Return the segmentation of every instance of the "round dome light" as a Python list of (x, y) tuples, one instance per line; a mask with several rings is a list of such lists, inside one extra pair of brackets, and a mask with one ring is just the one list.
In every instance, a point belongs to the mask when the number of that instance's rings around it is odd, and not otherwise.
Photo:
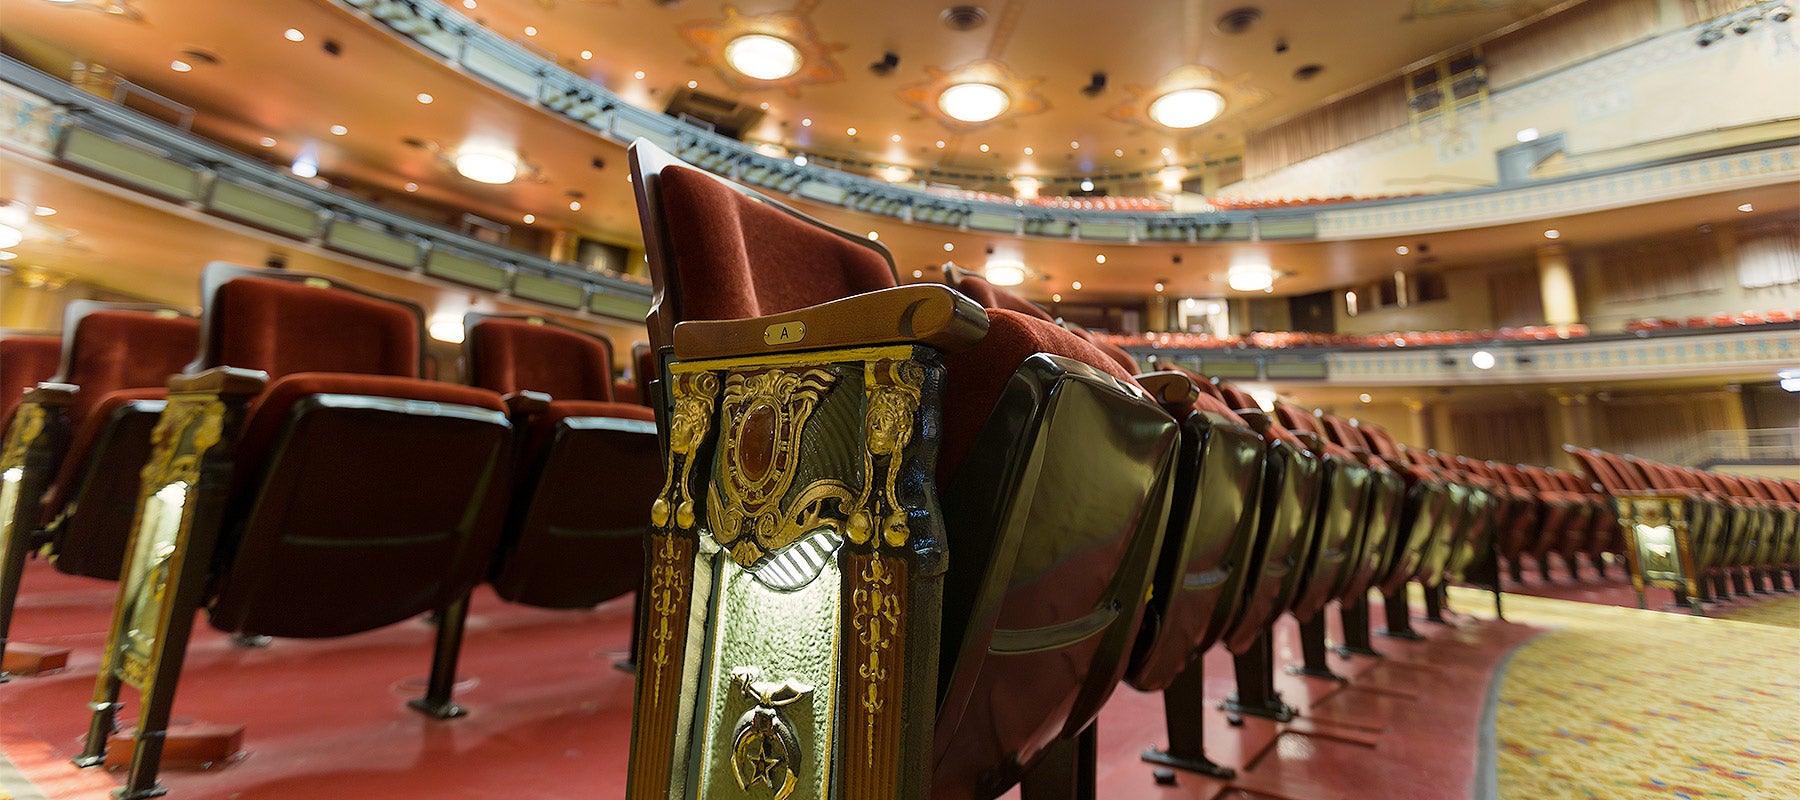
[(516, 178), (519, 170), (516, 161), (509, 156), (496, 153), (478, 151), (462, 153), (456, 156), (455, 165), (459, 174), (471, 180), (487, 184), (498, 185), (508, 184)]
[(984, 271), (985, 277), (990, 283), (999, 286), (1015, 286), (1021, 284), (1025, 277), (1023, 266), (1018, 264), (999, 263), (997, 264), (989, 264)]
[(1197, 127), (1213, 120), (1224, 110), (1225, 100), (1219, 93), (1208, 89), (1181, 89), (1164, 94), (1152, 102), (1148, 111), (1150, 117), (1160, 124), (1174, 129), (1185, 129)]
[(1267, 267), (1255, 265), (1235, 266), (1228, 271), (1227, 280), (1229, 287), (1234, 290), (1243, 292), (1266, 291), (1272, 288), (1275, 273)]
[(1471, 356), (1471, 362), (1477, 369), (1486, 370), (1492, 369), (1496, 364), (1496, 358), (1491, 352), (1483, 350), (1475, 352)]
[(1004, 90), (994, 85), (982, 83), (963, 83), (950, 86), (939, 95), (938, 107), (951, 118), (964, 122), (977, 123), (989, 121), (1003, 114), (1010, 107), (1010, 99)]
[(751, 34), (735, 38), (727, 44), (724, 51), (726, 60), (733, 69), (750, 78), (767, 81), (777, 80), (791, 76), (799, 70), (801, 63), (801, 54), (795, 46), (784, 39), (764, 34)]
[(23, 241), (23, 235), (21, 230), (8, 225), (0, 224), (0, 248), (9, 248), (18, 245)]

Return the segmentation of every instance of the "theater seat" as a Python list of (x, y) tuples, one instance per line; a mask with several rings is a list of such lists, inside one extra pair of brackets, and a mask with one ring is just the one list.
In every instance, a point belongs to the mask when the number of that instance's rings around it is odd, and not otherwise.
[(57, 371), (61, 357), (62, 346), (60, 336), (27, 336), (0, 337), (0, 434), (9, 429), (15, 412), (25, 393), (41, 382), (49, 380)]
[(149, 456), (152, 429), (164, 405), (166, 381), (193, 357), (198, 344), (198, 324), (193, 317), (162, 306), (106, 303), (82, 300), (66, 308), (60, 367), (55, 375), (26, 395), (19, 413), (24, 422), (16, 440), (10, 441), (0, 470), (12, 474), (18, 493), (7, 499), (0, 542), (5, 558), (0, 564), (0, 653), (5, 649), (26, 554), (45, 547), (59, 572), (117, 581), (128, 542), (138, 489), (138, 475)]
[(1375, 583), (1383, 594), (1386, 625), (1381, 634), (1406, 639), (1422, 638), (1412, 627), (1405, 586), (1415, 579), (1428, 586), (1435, 581), (1443, 563), (1436, 558), (1452, 541), (1459, 511), (1461, 488), (1436, 468), (1418, 463), (1384, 428), (1363, 420), (1353, 420), (1354, 427), (1364, 436), (1372, 451), (1400, 476), (1407, 488), (1401, 514), (1400, 529), (1405, 533), (1395, 541), (1385, 571)]
[(1340, 590), (1340, 621), (1344, 638), (1337, 649), (1340, 655), (1380, 655), (1371, 646), (1367, 597), (1368, 590), (1378, 586), (1401, 551), (1407, 547), (1407, 530), (1402, 526), (1407, 494), (1406, 482), (1388, 463), (1377, 456), (1367, 438), (1353, 422), (1331, 414), (1321, 414), (1319, 418), (1327, 438), (1366, 466), (1371, 474), (1364, 546), (1353, 568), (1347, 571), (1344, 585)]
[(1328, 439), (1321, 423), (1313, 413), (1292, 403), (1277, 401), (1274, 408), (1278, 421), (1302, 440), (1320, 462), (1319, 486), (1314, 519), (1313, 544), (1302, 572), (1302, 578), (1290, 610), (1301, 626), (1303, 664), (1298, 673), (1334, 680), (1338, 676), (1330, 670), (1326, 657), (1326, 628), (1324, 612), (1330, 602), (1340, 600), (1351, 571), (1355, 570), (1365, 545), (1371, 473), (1349, 450)]
[(80, 765), (102, 764), (124, 682), (142, 694), (126, 796), (157, 793), (155, 778), (194, 612), (204, 606), (211, 626), (235, 635), (318, 638), (358, 633), (432, 612), (459, 625), (471, 590), (485, 572), (498, 540), (511, 431), (501, 399), (490, 390), (422, 380), (423, 312), (410, 303), (369, 294), (321, 276), (211, 264), (204, 272), (200, 355), (184, 374), (169, 380), (169, 400), (157, 424), (137, 506), (137, 520)]
[[(750, 710), (793, 736), (739, 731), (810, 795), (825, 793), (817, 746), (867, 755), (833, 763), (836, 790), (854, 797), (995, 797), (1025, 779), (1028, 793), (1053, 791), (1092, 742), (1092, 720), (1125, 671), (1164, 532), (1177, 425), (1112, 359), (1071, 333), (1029, 314), (991, 310), (939, 285), (899, 286), (886, 249), (864, 237), (825, 226), (776, 202), (688, 167), (640, 140), (630, 154), (655, 291), (648, 327), (667, 380), (658, 411), (669, 420), (665, 486), (654, 507), (629, 798), (667, 797), (672, 787), (739, 791), (729, 772), (745, 751), (733, 745), (732, 724)], [(688, 642), (731, 643), (709, 653)], [(791, 718), (797, 703), (819, 710)]]

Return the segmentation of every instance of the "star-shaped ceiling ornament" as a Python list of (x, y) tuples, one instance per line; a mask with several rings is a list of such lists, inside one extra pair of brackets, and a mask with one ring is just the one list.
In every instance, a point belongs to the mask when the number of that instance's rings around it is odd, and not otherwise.
[[(795, 10), (781, 11), (755, 16), (744, 16), (734, 5), (724, 5), (725, 18), (684, 23), (677, 31), (699, 54), (687, 63), (714, 69), (727, 84), (741, 92), (777, 88), (796, 98), (802, 85), (837, 82), (844, 78), (843, 69), (831, 54), (847, 49), (848, 44), (823, 42), (811, 21), (804, 13)], [(762, 80), (737, 72), (726, 59), (726, 46), (739, 37), (758, 34), (778, 38), (793, 46), (799, 53), (799, 69), (789, 76), (771, 80)]]
[[(1050, 102), (1037, 88), (1046, 81), (1044, 77), (1024, 77), (1016, 74), (1004, 63), (995, 59), (980, 59), (947, 71), (927, 66), (928, 80), (902, 88), (898, 93), (899, 98), (916, 107), (954, 131), (969, 132), (995, 123), (1042, 112), (1050, 108)], [(960, 84), (987, 84), (1001, 89), (1007, 97), (1006, 109), (991, 119), (975, 122), (959, 120), (947, 114), (939, 104), (939, 98), (947, 88)]]
[(1148, 108), (1158, 98), (1171, 92), (1187, 89), (1207, 89), (1218, 93), (1226, 103), (1218, 118), (1190, 129), (1176, 131), (1181, 134), (1189, 134), (1203, 130), (1229, 115), (1247, 110), (1262, 104), (1270, 97), (1268, 92), (1252, 85), (1247, 74), (1230, 79), (1207, 67), (1190, 64), (1182, 66), (1166, 74), (1150, 87), (1133, 84), (1124, 87), (1125, 100), (1105, 112), (1107, 117), (1121, 122), (1164, 132), (1171, 131), (1150, 117)]

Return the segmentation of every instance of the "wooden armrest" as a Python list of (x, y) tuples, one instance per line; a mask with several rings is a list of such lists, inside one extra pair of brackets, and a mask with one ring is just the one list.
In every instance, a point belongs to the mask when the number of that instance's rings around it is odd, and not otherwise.
[(748, 319), (682, 322), (674, 328), (674, 352), (677, 360), (689, 361), (805, 350), (840, 349), (898, 344), (922, 344), (950, 353), (966, 349), (979, 342), (987, 333), (987, 314), (979, 305), (944, 285), (919, 284), (876, 291), (789, 312)]
[(526, 390), (503, 395), (502, 400), (508, 410), (508, 417), (516, 419), (542, 413), (548, 410), (548, 406), (553, 398), (547, 393)]
[(270, 379), (265, 371), (226, 367), (216, 367), (199, 373), (177, 375), (170, 378), (168, 386), (171, 393), (204, 393), (236, 398), (247, 398), (262, 392)]
[(1174, 371), (1160, 371), (1136, 375), (1135, 380), (1159, 404), (1168, 407), (1191, 408), (1198, 398), (1199, 390), (1185, 374)]
[(46, 381), (38, 384), (34, 387), (26, 390), (23, 395), (23, 402), (33, 403), (42, 406), (62, 407), (71, 403), (75, 395), (79, 390), (78, 386), (71, 384), (50, 382)]

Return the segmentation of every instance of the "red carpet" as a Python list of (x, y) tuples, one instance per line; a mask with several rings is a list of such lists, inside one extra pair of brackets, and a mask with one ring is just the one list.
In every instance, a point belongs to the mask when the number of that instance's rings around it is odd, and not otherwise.
[[(266, 650), (241, 650), (201, 623), (175, 705), (178, 719), (245, 725), (245, 755), (209, 770), (167, 770), (163, 778), (174, 799), (265, 800), (335, 797), (384, 798), (602, 798), (622, 796), (630, 730), (631, 676), (611, 668), (627, 648), (631, 603), (628, 597), (590, 613), (549, 612), (504, 604), (483, 591), (471, 615), (461, 671), (470, 685), (457, 695), (471, 715), (448, 723), (429, 720), (403, 707), (427, 669), (433, 629), (421, 621), (335, 641), (278, 640)], [(1228, 727), (1221, 712), (1208, 708), (1209, 751), (1215, 760), (1244, 769), (1234, 791), (1194, 775), (1180, 775), (1175, 786), (1157, 786), (1138, 753), (1164, 741), (1161, 697), (1120, 689), (1100, 720), (1100, 797), (1114, 800), (1145, 798), (1370, 798), (1437, 800), (1469, 796), (1482, 703), (1493, 664), (1536, 631), (1522, 626), (1463, 618), (1456, 629), (1419, 623), (1431, 642), (1375, 641), (1390, 658), (1332, 662), (1354, 680), (1346, 689), (1326, 681), (1281, 676), (1287, 702), (1308, 707), (1306, 718), (1284, 727), (1252, 718), (1241, 728)], [(39, 561), (28, 568), (15, 631), (18, 641), (68, 646), (74, 651), (67, 671), (0, 684), (0, 747), (49, 798), (100, 798), (118, 777), (66, 764), (77, 751), (115, 585), (59, 575)], [(1216, 648), (1207, 658), (1209, 697), (1222, 698), (1232, 690), (1230, 659)], [(1297, 664), (1296, 626), (1288, 619), (1279, 627), (1278, 657)], [(127, 689), (127, 724), (135, 712), (135, 698)], [(1491, 607), (1465, 610), (1491, 616)]]

